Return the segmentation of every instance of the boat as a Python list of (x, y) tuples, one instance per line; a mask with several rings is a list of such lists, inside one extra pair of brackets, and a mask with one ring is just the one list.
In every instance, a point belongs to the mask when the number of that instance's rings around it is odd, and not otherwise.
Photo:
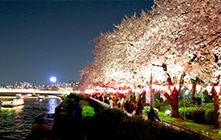
[(51, 131), (53, 127), (55, 120), (54, 122), (55, 118), (55, 114), (53, 113), (40, 113), (42, 114), (38, 114), (35, 118), (33, 123), (32, 124), (32, 132), (39, 130), (46, 131)]
[(2, 101), (1, 106), (4, 107), (14, 107), (24, 105), (24, 100), (22, 99), (18, 99), (16, 98), (10, 101)]
[(45, 98), (44, 95), (40, 95), (39, 94), (38, 99), (44, 99)]
[(16, 94), (16, 98), (19, 99), (20, 99), (24, 98), (22, 94)]

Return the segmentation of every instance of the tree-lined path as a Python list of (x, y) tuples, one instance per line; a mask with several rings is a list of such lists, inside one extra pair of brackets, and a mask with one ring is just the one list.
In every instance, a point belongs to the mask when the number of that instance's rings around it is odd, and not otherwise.
[(125, 16), (120, 25), (115, 25), (113, 32), (101, 33), (100, 36), (94, 39), (95, 47), (93, 50), (95, 57), (93, 62), (89, 63), (86, 67), (81, 70), (82, 81), (79, 85), (79, 90), (93, 89), (97, 86), (109, 88), (125, 88), (133, 90), (140, 86), (148, 86), (152, 84), (166, 85), (168, 88), (162, 92), (169, 102), (172, 108), (172, 117), (179, 117), (178, 104), (178, 97), (182, 88), (186, 88), (190, 83), (192, 86), (192, 103), (196, 102), (194, 96), (197, 91), (195, 86), (199, 85), (206, 86), (210, 85), (213, 87), (211, 91), (213, 95), (214, 101), (216, 128), (219, 127), (218, 118), (218, 98), (219, 92), (215, 91), (215, 85), (220, 87), (221, 59), (221, 0), (173, 0), (169, 1), (161, 0), (154, 0), (154, 4), (151, 10), (147, 11), (143, 10), (140, 14), (135, 13), (132, 17)]

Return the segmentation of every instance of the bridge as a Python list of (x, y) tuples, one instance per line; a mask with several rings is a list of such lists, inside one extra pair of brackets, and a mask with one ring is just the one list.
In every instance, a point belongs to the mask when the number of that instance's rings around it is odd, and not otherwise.
[(74, 91), (66, 90), (57, 90), (59, 91), (46, 90), (30, 89), (12, 89), (0, 88), (0, 96), (3, 95), (8, 95), (23, 94), (31, 94), (36, 95), (34, 94), (47, 95), (54, 95), (69, 94), (73, 92)]

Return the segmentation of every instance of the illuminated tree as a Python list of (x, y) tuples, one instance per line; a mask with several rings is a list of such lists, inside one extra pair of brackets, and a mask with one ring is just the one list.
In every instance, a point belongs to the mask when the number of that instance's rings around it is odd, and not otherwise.
[(81, 70), (81, 82), (79, 84), (77, 89), (80, 90), (84, 90), (93, 88), (97, 85), (101, 83), (102, 84), (103, 79), (104, 81), (103, 74), (103, 73), (101, 69), (101, 64), (100, 62), (96, 63), (96, 59), (93, 63), (89, 63), (86, 67)]
[[(220, 0), (154, 0), (155, 6), (148, 12), (142, 11), (138, 18), (135, 13), (132, 17), (125, 17), (122, 21), (120, 25), (115, 25), (114, 32), (102, 34), (94, 40), (96, 46), (93, 51), (95, 55), (94, 63), (93, 62), (80, 72), (89, 74), (91, 83), (97, 83), (101, 82), (104, 86), (113, 80), (128, 86), (133, 87), (135, 83), (148, 83), (150, 80), (150, 75), (152, 74), (153, 80), (160, 84), (165, 83), (170, 87), (177, 84), (181, 87), (189, 83), (191, 79), (200, 79), (207, 83), (214, 83), (213, 77), (214, 79), (220, 74), (221, 32), (220, 19), (221, 21), (221, 9)], [(165, 91), (164, 94), (172, 106), (172, 117), (179, 117), (178, 106), (178, 96), (181, 88), (175, 88), (171, 91)]]
[[(195, 77), (202, 80), (207, 83), (211, 83), (215, 85), (219, 84), (220, 71), (220, 67), (221, 61), (220, 62), (221, 44), (221, 9), (220, 0), (201, 0), (203, 1), (194, 0), (190, 1), (182, 0), (178, 1), (155, 1), (156, 4), (159, 5), (157, 9), (158, 13), (163, 13), (161, 14), (168, 17), (166, 18), (174, 17), (178, 19), (182, 18), (181, 22), (180, 27), (178, 26), (177, 30), (169, 35), (173, 38), (168, 38), (165, 40), (169, 40), (179, 55), (183, 54), (190, 57), (188, 64), (183, 72), (184, 75), (189, 75), (194, 78)], [(217, 94), (214, 94), (215, 116), (216, 126), (217, 128), (218, 116), (218, 105)], [(174, 12), (176, 14), (170, 14)]]

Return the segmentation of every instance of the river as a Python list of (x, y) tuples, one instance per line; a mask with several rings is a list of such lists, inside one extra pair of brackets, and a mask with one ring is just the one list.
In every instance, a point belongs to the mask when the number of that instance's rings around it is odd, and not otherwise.
[[(6, 107), (1, 107), (0, 110), (0, 140), (24, 140), (31, 132), (31, 127), (35, 116), (41, 113), (48, 112), (54, 112), (56, 107), (62, 102), (62, 99), (57, 97), (46, 97), (42, 99), (38, 99), (37, 97), (27, 97), (29, 98), (24, 98), (24, 104), (23, 106), (4, 108)], [(10, 100), (16, 97), (10, 96), (0, 96), (0, 101)]]

